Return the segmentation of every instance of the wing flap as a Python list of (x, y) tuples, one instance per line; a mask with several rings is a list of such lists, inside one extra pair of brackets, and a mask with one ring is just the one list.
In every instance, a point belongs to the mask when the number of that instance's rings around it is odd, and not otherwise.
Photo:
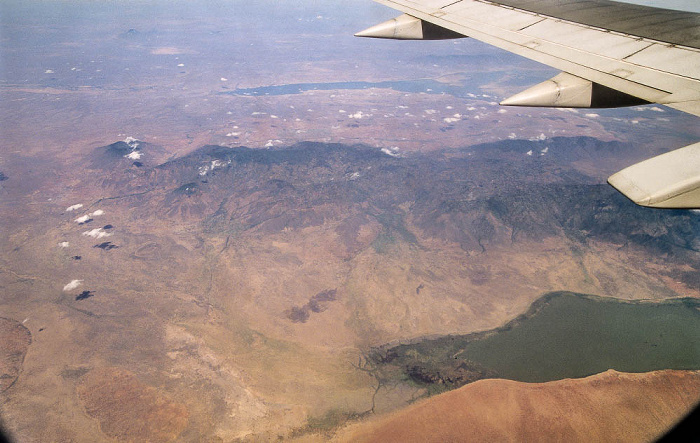
[(608, 180), (610, 184), (636, 203), (643, 206), (662, 208), (700, 208), (700, 144), (700, 142), (692, 145), (654, 157), (631, 166), (611, 176)]

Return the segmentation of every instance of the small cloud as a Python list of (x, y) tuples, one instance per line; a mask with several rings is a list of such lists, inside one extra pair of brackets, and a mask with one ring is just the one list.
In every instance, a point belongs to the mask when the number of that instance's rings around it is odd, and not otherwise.
[(79, 217), (74, 220), (76, 223), (81, 224), (88, 222), (90, 220), (90, 216), (88, 215), (82, 215), (84, 216)]
[(133, 137), (129, 136), (127, 136), (124, 140), (124, 141), (132, 150), (138, 148), (139, 144), (139, 140)]
[(531, 141), (543, 141), (547, 139), (547, 137), (545, 134), (541, 133), (539, 136), (528, 139)]
[(124, 157), (129, 159), (132, 160), (137, 160), (141, 158), (143, 154), (139, 151), (135, 150), (130, 153), (124, 156)]
[(66, 248), (70, 246), (70, 243), (68, 241), (58, 242), (59, 247)]
[(549, 147), (546, 147), (540, 151), (540, 155), (542, 156), (546, 154), (548, 151)]
[(69, 206), (66, 210), (66, 212), (71, 212), (75, 210), (79, 209), (83, 207), (83, 204), (82, 204), (78, 203), (80, 204), (75, 204), (71, 206)]
[(45, 74), (53, 74), (54, 72), (53, 70), (49, 69), (48, 68), (45, 72)]
[(83, 232), (82, 235), (91, 237), (97, 239), (98, 239), (111, 236), (112, 234), (107, 232), (102, 229), (104, 228), (97, 228), (95, 229), (91, 229), (93, 230)]
[(509, 139), (513, 140), (517, 138), (517, 135), (515, 133), (511, 133), (508, 135), (508, 139)]
[(183, 51), (175, 47), (162, 47), (151, 50), (151, 54), (156, 55), (176, 55), (184, 53)]
[(228, 79), (223, 77), (222, 78), (221, 76), (220, 81), (224, 82), (228, 81)]
[(398, 147), (394, 147), (390, 148), (382, 148), (381, 151), (382, 152), (390, 156), (394, 157), (398, 157), (400, 156), (398, 152)]
[(89, 214), (90, 217), (105, 215), (105, 211), (100, 209), (97, 210)]
[(508, 112), (506, 109), (500, 109), (496, 112), (499, 114), (504, 114)]
[(180, 63), (176, 66), (181, 67), (183, 67), (186, 66), (182, 63)]
[(665, 110), (661, 108), (656, 106), (650, 107), (641, 106), (639, 107), (632, 108), (633, 110), (641, 112), (647, 111), (660, 112), (665, 112)]
[(78, 287), (82, 284), (83, 280), (72, 280), (72, 281), (65, 285), (63, 289), (63, 291), (67, 292), (77, 288)]
[(599, 114), (595, 113), (589, 113), (585, 114), (585, 117), (594, 118), (596, 118), (600, 116)]
[(526, 154), (526, 155), (531, 156), (533, 155), (533, 151), (531, 150), (529, 150)]

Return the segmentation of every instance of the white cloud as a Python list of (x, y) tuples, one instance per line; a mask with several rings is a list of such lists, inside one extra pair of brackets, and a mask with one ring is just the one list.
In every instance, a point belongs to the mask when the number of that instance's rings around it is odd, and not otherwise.
[(133, 160), (137, 160), (141, 158), (143, 154), (139, 151), (137, 151), (135, 150), (123, 157)]
[(182, 67), (186, 66), (182, 63), (181, 63), (176, 66), (180, 67)]
[(398, 149), (397, 147), (394, 147), (390, 149), (388, 148), (382, 148), (381, 151), (382, 152), (386, 154), (394, 157), (398, 157), (399, 156)]
[(543, 133), (542, 132), (539, 136), (528, 139), (531, 141), (543, 141), (547, 139), (547, 136)]
[(661, 112), (665, 112), (665, 110), (659, 107), (655, 106), (651, 107), (637, 107), (633, 108), (633, 110), (641, 112), (646, 111)]
[(70, 291), (77, 288), (78, 287), (82, 284), (83, 280), (73, 280), (64, 286), (63, 291)]
[(111, 236), (112, 234), (105, 231), (101, 228), (97, 228), (92, 230), (83, 232), (82, 235), (91, 237), (97, 239), (98, 239)]
[(79, 217), (74, 220), (75, 222), (81, 224), (86, 222), (91, 219), (89, 215), (84, 215), (80, 217)]
[(540, 151), (540, 155), (545, 155), (548, 151), (549, 147), (546, 147)]
[(70, 243), (67, 241), (62, 241), (64, 242), (59, 242), (58, 245), (63, 248), (66, 248), (70, 246)]
[(222, 78), (221, 76), (220, 81), (224, 82), (228, 81), (228, 79), (223, 77)]
[(588, 113), (584, 115), (587, 117), (592, 118), (596, 118), (600, 116), (599, 114), (595, 113)]
[(129, 145), (132, 149), (136, 149), (139, 145), (139, 140), (133, 137), (129, 136), (124, 139), (124, 142)]
[(361, 119), (365, 117), (371, 116), (371, 114), (365, 114), (361, 111), (357, 111), (356, 113), (347, 115), (350, 118), (357, 119)]
[(97, 210), (89, 214), (90, 217), (105, 215), (105, 211), (100, 209)]
[(53, 74), (54, 72), (53, 70), (49, 69), (48, 68), (45, 72), (45, 74)]
[(531, 150), (529, 150), (526, 154), (526, 155), (531, 156), (533, 155), (533, 151)]
[(433, 109), (427, 109), (429, 110), (424, 110), (425, 114), (430, 115), (437, 113), (437, 111)]
[(517, 138), (517, 135), (515, 133), (511, 133), (507, 136), (509, 137), (507, 138), (512, 140)]
[(69, 206), (66, 210), (66, 212), (71, 212), (75, 210), (79, 209), (83, 207), (83, 204), (82, 204), (78, 203), (80, 204), (75, 204), (71, 206)]
[(500, 109), (496, 112), (499, 114), (504, 114), (508, 112), (506, 109)]

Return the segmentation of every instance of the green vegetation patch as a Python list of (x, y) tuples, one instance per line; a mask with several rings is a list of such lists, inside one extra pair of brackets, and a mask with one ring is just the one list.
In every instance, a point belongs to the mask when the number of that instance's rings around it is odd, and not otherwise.
[(678, 299), (656, 302), (634, 302), (566, 292), (549, 293), (536, 301), (527, 312), (500, 328), (484, 332), (459, 336), (450, 336), (375, 350), (368, 356), (368, 361), (374, 368), (376, 373), (385, 383), (403, 381), (427, 388), (428, 394), (455, 388), (478, 379), (497, 377), (526, 382), (543, 382), (567, 378), (584, 377), (611, 369), (626, 372), (643, 372), (665, 369), (700, 369), (700, 301), (696, 299)]

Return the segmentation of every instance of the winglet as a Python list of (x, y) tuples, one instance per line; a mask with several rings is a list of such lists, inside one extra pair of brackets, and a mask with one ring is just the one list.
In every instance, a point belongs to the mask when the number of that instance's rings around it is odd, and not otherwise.
[(643, 206), (662, 208), (675, 208), (696, 209), (700, 208), (700, 142), (692, 145), (654, 157), (631, 166), (611, 176), (608, 180), (610, 184), (636, 203)]

